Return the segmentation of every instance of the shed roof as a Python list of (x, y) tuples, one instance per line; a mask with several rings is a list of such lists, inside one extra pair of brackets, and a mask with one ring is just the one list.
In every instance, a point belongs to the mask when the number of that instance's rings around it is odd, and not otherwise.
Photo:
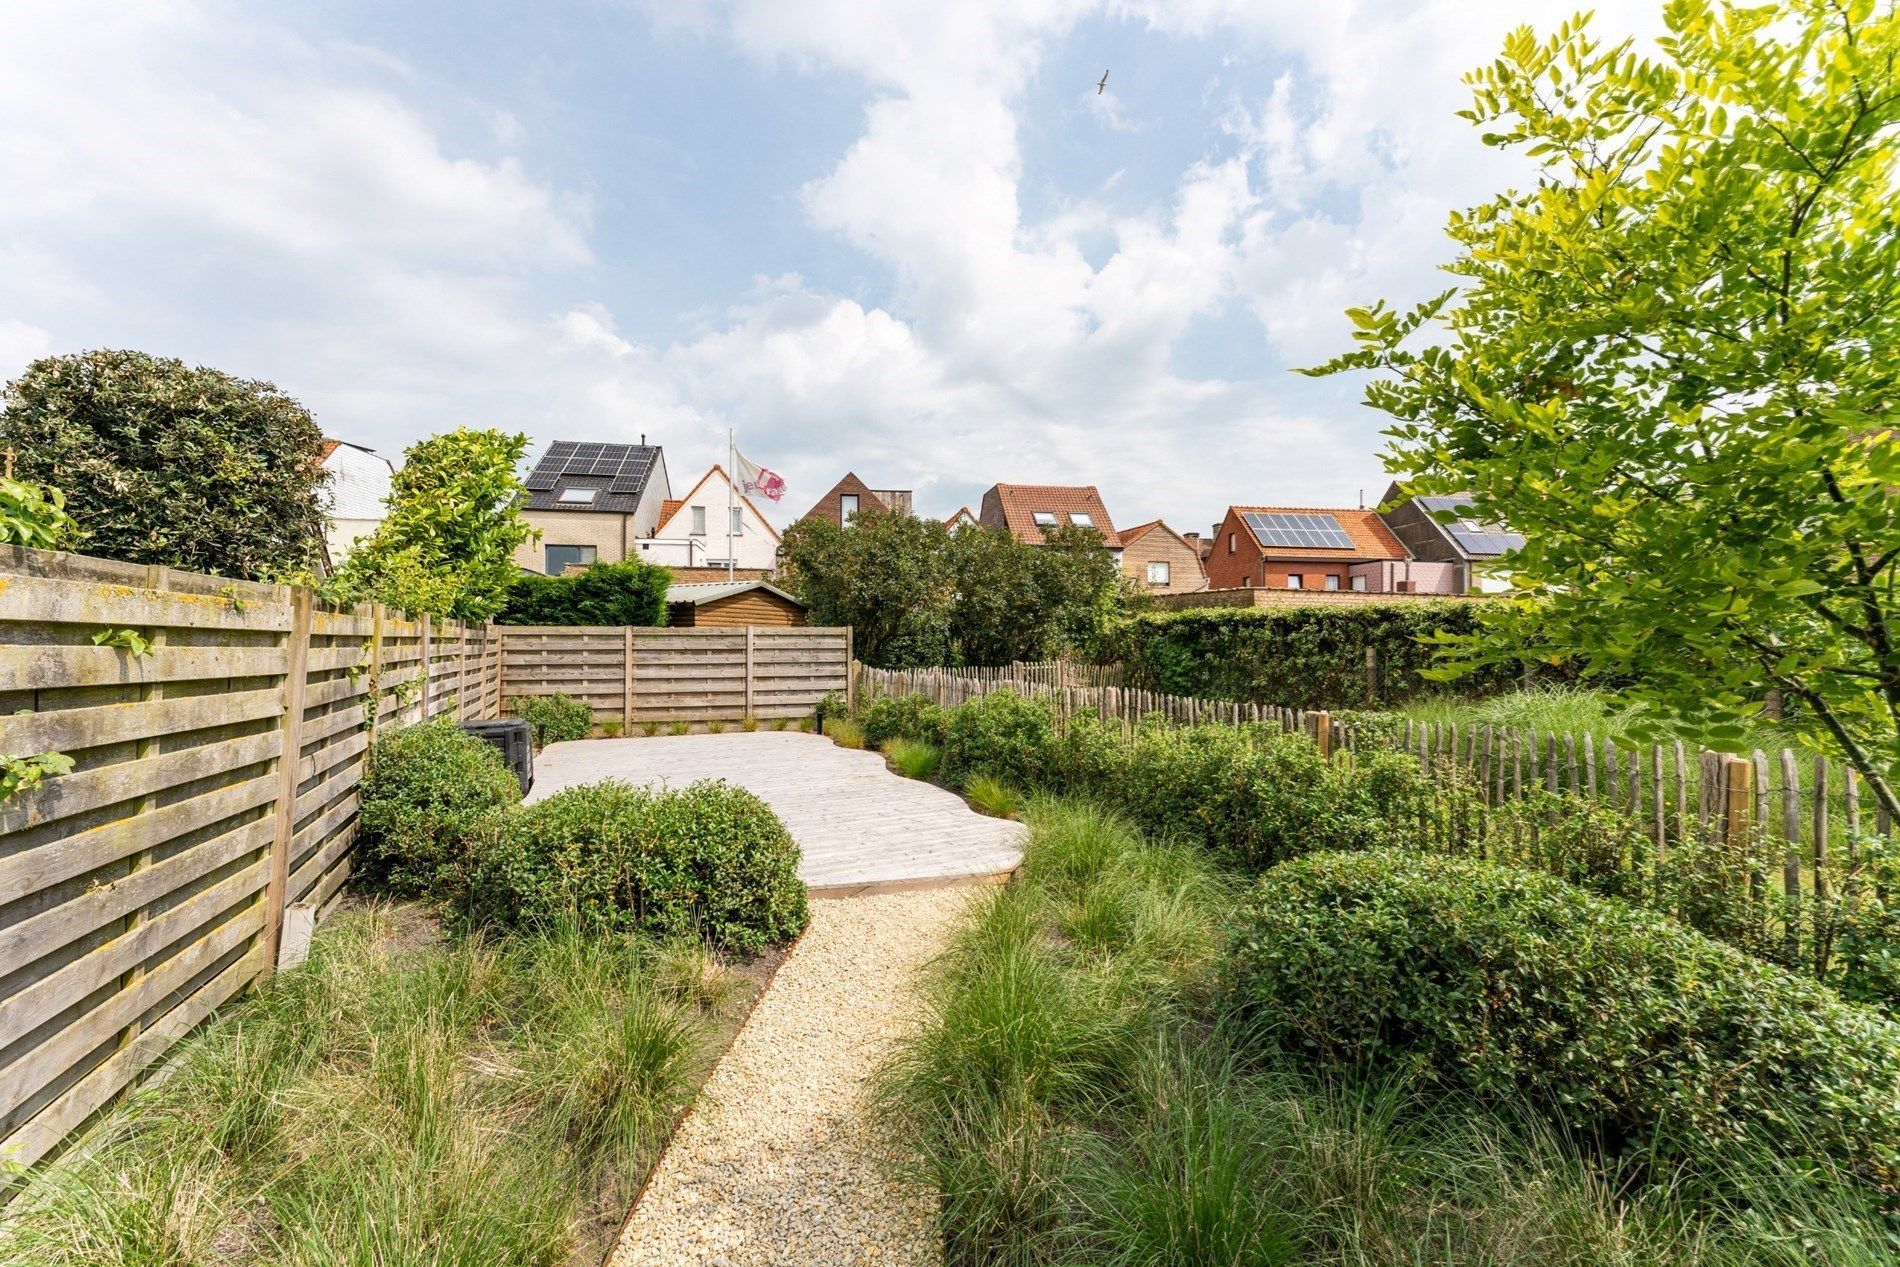
[(736, 580), (729, 582), (697, 582), (671, 585), (667, 592), (667, 603), (688, 602), (699, 605), (761, 589), (803, 609), (808, 606), (792, 594), (761, 580)]

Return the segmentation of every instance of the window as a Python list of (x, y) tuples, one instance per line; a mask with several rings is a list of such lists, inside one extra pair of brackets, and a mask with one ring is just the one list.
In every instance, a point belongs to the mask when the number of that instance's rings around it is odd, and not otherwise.
[(1351, 590), (1359, 592), (1365, 592), (1368, 587), (1366, 575), (1354, 575), (1351, 579)]
[(706, 536), (706, 507), (696, 505), (691, 507), (691, 521), (690, 535), (699, 536)]
[(1296, 590), (1303, 588), (1303, 574), (1288, 574), (1286, 581), (1286, 588)]
[(593, 564), (598, 556), (596, 547), (589, 545), (550, 545), (545, 547), (545, 563), (547, 576), (560, 576), (570, 567), (582, 567)]
[(595, 488), (575, 487), (563, 488), (558, 496), (558, 502), (562, 504), (593, 504), (599, 490)]
[(1148, 584), (1156, 586), (1166, 586), (1170, 584), (1171, 578), (1171, 564), (1166, 561), (1148, 562), (1146, 570)]
[(1328, 574), (1324, 579), (1324, 589), (1337, 591), (1340, 587), (1340, 577), (1336, 574)]
[(1230, 532), (1228, 538), (1227, 545), (1229, 554), (1235, 553), (1236, 549), (1236, 533)]
[(859, 494), (841, 494), (839, 502), (840, 523), (847, 523), (859, 511), (860, 503)]
[(1094, 526), (1091, 514), (1084, 512), (1070, 512), (1069, 519), (1072, 526), (1087, 528), (1093, 528)]
[(730, 531), (733, 536), (743, 535), (743, 511), (741, 507), (734, 506), (730, 510)]
[(1057, 526), (1057, 518), (1053, 511), (1033, 511), (1032, 516), (1034, 524), (1039, 528), (1052, 528)]

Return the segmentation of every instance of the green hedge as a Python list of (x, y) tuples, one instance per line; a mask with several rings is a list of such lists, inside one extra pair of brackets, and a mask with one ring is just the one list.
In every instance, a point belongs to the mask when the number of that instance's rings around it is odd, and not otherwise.
[(591, 733), (593, 718), (591, 706), (586, 702), (558, 692), (552, 695), (515, 697), (512, 704), (517, 715), (528, 722), (533, 746), (538, 749), (550, 743), (585, 739)]
[(566, 790), (510, 814), (474, 869), (469, 886), (468, 918), (475, 926), (553, 926), (572, 919), (584, 927), (701, 935), (722, 946), (749, 951), (796, 936), (808, 919), (806, 888), (795, 874), (801, 853), (773, 812), (756, 795), (718, 780), (699, 782), (677, 791), (641, 789), (610, 781)]
[[(1130, 685), (1172, 694), (1305, 708), (1343, 708), (1401, 703), (1419, 695), (1448, 689), (1418, 676), (1433, 660), (1431, 649), (1420, 640), (1436, 633), (1475, 633), (1480, 603), (1465, 601), (1406, 601), (1352, 606), (1269, 609), (1210, 609), (1144, 613), (1119, 623), (1111, 633), (1108, 651), (1123, 664)], [(1477, 695), (1496, 693), (1522, 683), (1520, 671), (1491, 667), (1460, 680), (1454, 689)], [(1378, 699), (1366, 697), (1365, 649), (1375, 649), (1378, 660)]]
[(432, 898), (452, 902), (465, 890), (468, 859), (480, 840), (495, 831), (501, 812), (522, 800), (518, 781), (494, 746), (466, 734), (452, 721), (441, 720), (389, 731), (377, 738), (362, 785), (356, 865), (360, 877), (399, 896)]
[(1393, 851), (1316, 855), (1275, 868), (1260, 880), (1232, 947), (1231, 998), (1244, 1017), (1294, 1051), (1342, 1065), (1393, 1069), (1502, 1100), (1528, 1097), (1558, 1119), (1612, 1147), (1666, 1159), (1711, 1161), (1747, 1152), (1770, 1152), (1832, 1163), (1887, 1191), (1900, 1181), (1900, 1026), (1875, 1009), (1849, 1004), (1832, 991), (1755, 960), (1653, 913), (1594, 896), (1546, 875), (1480, 863)]
[(560, 577), (525, 573), (516, 579), (496, 620), (505, 625), (542, 625), (663, 626), (667, 618), (666, 595), (672, 575), (669, 569), (633, 560), (592, 566)]

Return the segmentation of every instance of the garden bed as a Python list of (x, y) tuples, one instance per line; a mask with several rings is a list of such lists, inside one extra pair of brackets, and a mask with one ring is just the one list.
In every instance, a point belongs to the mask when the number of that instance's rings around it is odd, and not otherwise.
[(576, 931), (450, 940), (419, 904), (351, 904), (320, 931), (307, 964), (284, 973), (206, 1028), (182, 1051), (171, 1076), (129, 1098), (65, 1157), (34, 1172), (19, 1189), (0, 1237), (0, 1259), (10, 1263), (173, 1262), (231, 1263), (438, 1262), (556, 1267), (601, 1261), (667, 1139), (785, 955), (774, 949), (746, 959), (715, 957), (698, 943)]

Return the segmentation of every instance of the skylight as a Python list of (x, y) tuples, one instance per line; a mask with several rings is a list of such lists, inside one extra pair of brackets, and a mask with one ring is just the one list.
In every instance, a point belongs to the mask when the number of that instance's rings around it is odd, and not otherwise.
[(1086, 512), (1070, 512), (1069, 516), (1070, 522), (1073, 526), (1088, 528), (1094, 527), (1092, 516)]
[(561, 490), (558, 496), (558, 502), (566, 504), (590, 504), (594, 502), (599, 491), (597, 488), (579, 487), (569, 487)]
[(1057, 517), (1053, 511), (1032, 511), (1033, 522), (1036, 526), (1045, 528), (1057, 526)]

